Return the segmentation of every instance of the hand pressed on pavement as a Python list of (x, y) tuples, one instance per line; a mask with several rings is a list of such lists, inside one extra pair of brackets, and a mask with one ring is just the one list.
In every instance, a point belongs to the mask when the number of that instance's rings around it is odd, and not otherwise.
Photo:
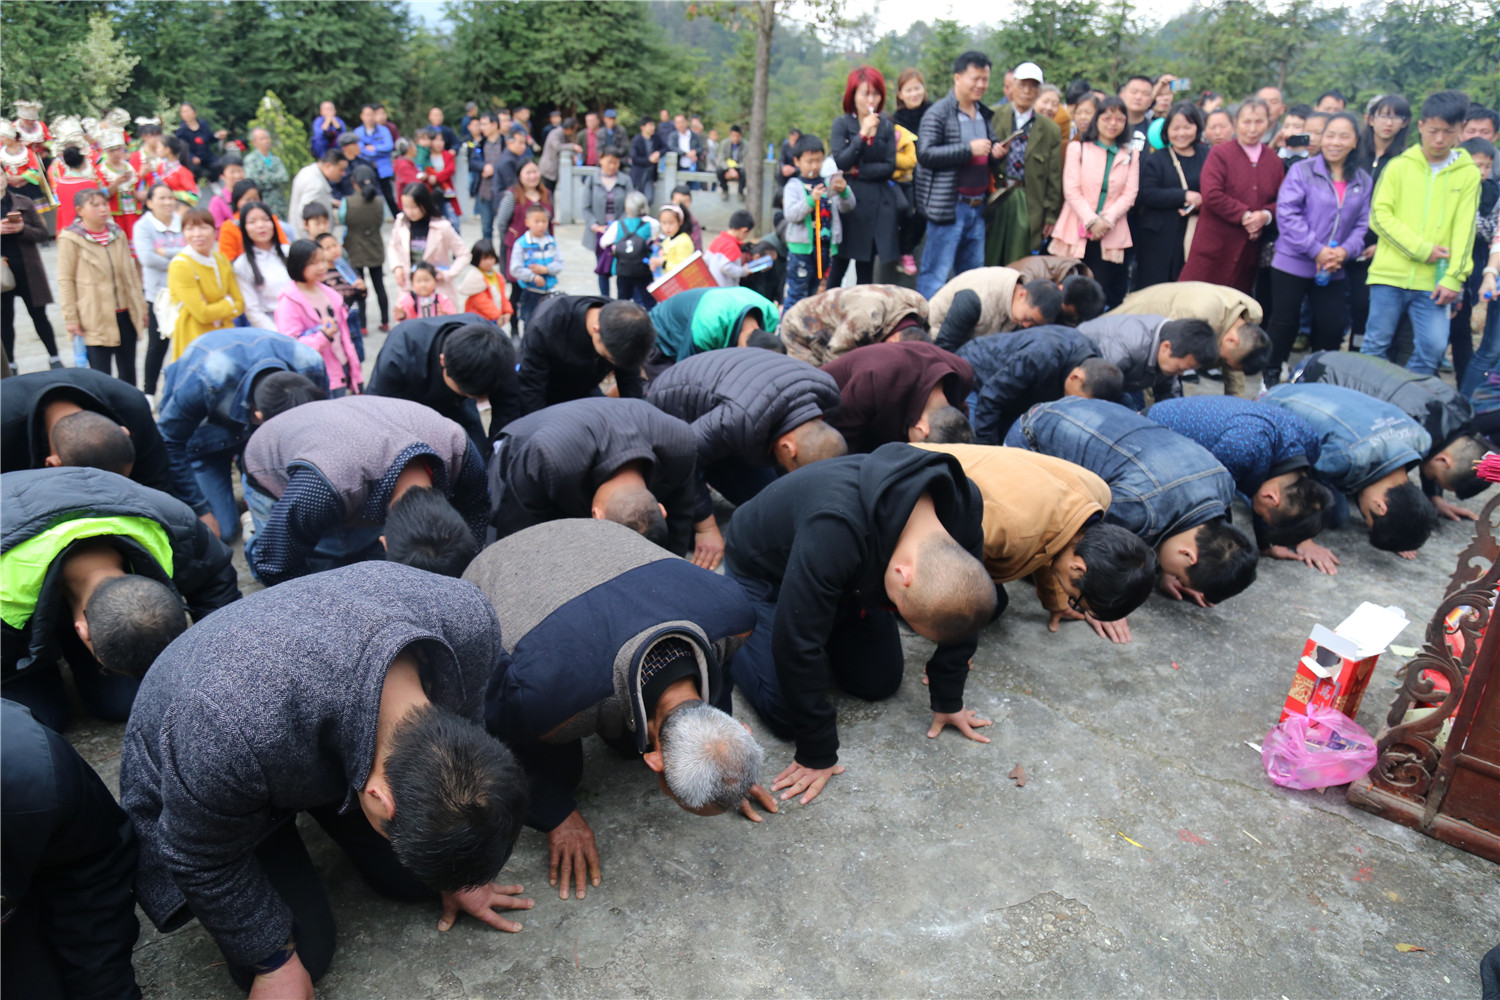
[(1477, 514), (1467, 509), (1456, 505), (1439, 496), (1433, 496), (1430, 501), (1441, 516), (1453, 521), (1466, 520), (1477, 520)]
[(314, 988), (310, 975), (294, 951), (288, 961), (274, 971), (254, 976), (249, 993), (249, 1000), (314, 1000)]
[(568, 899), (570, 881), (576, 877), (576, 896), (581, 900), (586, 897), (586, 875), (596, 888), (600, 885), (602, 872), (593, 831), (576, 808), (556, 827), (548, 833), (549, 853), (549, 885), (559, 887), (559, 898)]
[(501, 886), (494, 883), (487, 883), (482, 886), (453, 893), (442, 893), (443, 912), (438, 924), (439, 931), (447, 931), (452, 927), (460, 910), (500, 930), (514, 933), (522, 930), (522, 924), (500, 917), (493, 909), (529, 909), (534, 905), (532, 900), (516, 896), (523, 891), (523, 885)]
[(750, 796), (742, 800), (740, 807), (741, 814), (751, 821), (759, 823), (763, 820), (751, 804), (751, 798), (768, 812), (775, 813), (779, 812), (779, 807), (769, 791), (758, 783), (752, 786), (750, 790)]
[(1202, 592), (1193, 589), (1182, 584), (1173, 576), (1164, 574), (1160, 580), (1159, 589), (1168, 596), (1176, 600), (1192, 599), (1201, 607), (1209, 608), (1215, 606), (1211, 603), (1207, 602)]
[(815, 799), (832, 776), (843, 773), (845, 769), (842, 765), (835, 765), (829, 768), (817, 769), (804, 767), (794, 761), (777, 776), (771, 788), (772, 792), (788, 789), (780, 796), (783, 802), (801, 793), (800, 804), (806, 805)]
[(926, 734), (929, 739), (937, 738), (946, 726), (953, 726), (969, 739), (977, 742), (986, 743), (992, 742), (988, 737), (976, 732), (976, 729), (992, 725), (992, 721), (978, 716), (974, 710), (965, 708), (953, 713), (934, 712), (932, 724)]
[(1053, 612), (1048, 626), (1050, 631), (1057, 632), (1062, 620), (1082, 620), (1087, 622), (1099, 636), (1118, 644), (1128, 643), (1133, 639), (1126, 619), (1109, 622), (1104, 622), (1087, 613), (1081, 613), (1070, 608), (1066, 608), (1060, 611)]

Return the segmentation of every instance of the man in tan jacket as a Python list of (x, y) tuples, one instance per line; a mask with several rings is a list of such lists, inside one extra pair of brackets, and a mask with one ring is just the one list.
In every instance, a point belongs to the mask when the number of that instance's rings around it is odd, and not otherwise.
[(1025, 281), (1020, 273), (1004, 266), (972, 269), (957, 275), (934, 294), (928, 305), (929, 328), (934, 331), (934, 342), (952, 352), (973, 337), (1054, 323), (1062, 306), (1062, 294), (1057, 284), (1049, 280)]
[(141, 277), (124, 230), (112, 221), (108, 198), (101, 189), (85, 189), (75, 196), (76, 221), (58, 234), (58, 284), (61, 310), (68, 334), (84, 338), (90, 368), (108, 373), (112, 370), (121, 380), (136, 385), (135, 344), (146, 329), (147, 313)]
[(1131, 641), (1126, 615), (1145, 601), (1155, 583), (1159, 564), (1150, 545), (1123, 527), (1103, 523), (1102, 516), (1111, 501), (1110, 488), (1100, 476), (1070, 462), (1022, 449), (980, 445), (921, 445), (917, 447), (954, 455), (983, 497), (984, 565), (997, 585), (1030, 576), (1043, 607), (1050, 613), (1049, 629), (1055, 632), (1063, 619), (1086, 620), (1099, 635), (1118, 643)]
[(1186, 281), (1152, 285), (1127, 295), (1111, 314), (1145, 314), (1160, 315), (1170, 319), (1199, 319), (1208, 323), (1219, 336), (1219, 348), (1226, 395), (1246, 396), (1245, 375), (1259, 373), (1270, 360), (1270, 339), (1262, 328), (1263, 310), (1254, 298), (1234, 288), (1200, 281)]

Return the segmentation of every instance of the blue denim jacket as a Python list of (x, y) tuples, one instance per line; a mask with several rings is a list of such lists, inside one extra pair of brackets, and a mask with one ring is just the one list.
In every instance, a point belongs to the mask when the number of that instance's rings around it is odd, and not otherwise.
[(1276, 385), (1266, 396), (1264, 401), (1296, 413), (1314, 428), (1321, 441), (1321, 453), (1313, 466), (1320, 477), (1331, 486), (1351, 496), (1391, 472), (1418, 464), (1432, 443), (1429, 433), (1394, 405), (1346, 387), (1318, 383)]
[[(165, 370), (157, 422), (176, 478), (199, 492), (189, 462), (198, 456), (243, 448), (252, 430), (253, 408), (249, 393), (257, 375), (269, 370), (290, 370), (304, 375), (326, 392), (329, 387), (323, 360), (317, 351), (282, 333), (249, 327), (208, 332), (192, 342), (179, 359)], [(207, 502), (201, 495), (185, 502)]]
[(1228, 515), (1235, 485), (1227, 470), (1202, 446), (1119, 404), (1077, 397), (1066, 397), (1032, 407), (1011, 429), (1004, 444), (1044, 453), (1079, 465), (1102, 477), (1111, 487), (1112, 500), (1104, 520), (1125, 527), (1154, 547), (1170, 536)]

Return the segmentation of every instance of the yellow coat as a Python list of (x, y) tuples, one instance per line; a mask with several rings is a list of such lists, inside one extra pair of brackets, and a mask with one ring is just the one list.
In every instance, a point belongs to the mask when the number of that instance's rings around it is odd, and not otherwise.
[(175, 361), (192, 341), (208, 331), (232, 327), (235, 318), (244, 313), (244, 302), (229, 260), (223, 253), (214, 250), (215, 268), (205, 266), (185, 251), (179, 253), (168, 265), (168, 286), (172, 299), (180, 304), (180, 312), (173, 332), (169, 360)]
[(1022, 449), (981, 445), (921, 445), (917, 447), (958, 457), (967, 477), (980, 489), (983, 500), (984, 565), (997, 585), (1032, 576), (1039, 600), (1048, 611), (1060, 611), (1068, 606), (1068, 596), (1046, 569), (1090, 520), (1106, 511), (1112, 498), (1109, 487), (1098, 475), (1064, 460)]
[(917, 160), (916, 145), (918, 136), (898, 124), (895, 128), (897, 137), (897, 152), (895, 172), (892, 179), (898, 183), (905, 183), (913, 179)]

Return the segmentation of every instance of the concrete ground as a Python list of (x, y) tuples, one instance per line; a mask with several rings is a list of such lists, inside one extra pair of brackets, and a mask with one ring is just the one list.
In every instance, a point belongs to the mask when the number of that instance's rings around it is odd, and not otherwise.
[[(1010, 586), (1011, 610), (983, 635), (968, 688), (968, 704), (994, 721), (989, 746), (965, 741), (951, 730), (932, 741), (921, 667), (931, 645), (908, 636), (908, 679), (892, 701), (872, 705), (838, 696), (845, 772), (810, 806), (791, 805), (759, 826), (737, 817), (697, 818), (675, 808), (644, 767), (590, 740), (580, 806), (597, 833), (605, 880), (584, 899), (561, 901), (546, 883), (546, 838), (528, 830), (500, 879), (524, 884), (536, 904), (519, 935), (503, 935), (464, 917), (447, 935), (435, 931), (439, 907), (391, 904), (372, 893), (315, 824), (303, 824), (342, 928), (339, 954), (319, 996), (435, 1000), (499, 996), (1160, 996), (1461, 998), (1478, 996), (1477, 961), (1500, 937), (1500, 867), (1348, 806), (1340, 790), (1293, 793), (1270, 784), (1253, 749), (1277, 718), (1303, 640), (1314, 621), (1334, 625), (1363, 600), (1402, 606), (1416, 623), (1396, 642), (1416, 646), (1471, 529), (1446, 523), (1413, 563), (1373, 550), (1353, 527), (1322, 538), (1344, 559), (1340, 574), (1328, 578), (1295, 563), (1264, 563), (1255, 587), (1212, 611), (1154, 598), (1131, 619), (1135, 642), (1113, 647), (1077, 623), (1054, 635), (1025, 585)], [(198, 924), (161, 936), (144, 920), (135, 966), (146, 995), (160, 1000), (237, 997), (215, 945)], [(80, 719), (68, 735), (113, 788), (121, 727)], [(1373, 732), (1386, 712), (1400, 657), (1384, 656), (1358, 719)], [(44, 364), (24, 313), (19, 316), (22, 370)], [(792, 747), (763, 733), (769, 779), (791, 760)], [(565, 287), (586, 292), (593, 275), (578, 266)], [(581, 264), (577, 229), (558, 236)], [(1030, 778), (1023, 789), (1006, 776), (1019, 763)]]

